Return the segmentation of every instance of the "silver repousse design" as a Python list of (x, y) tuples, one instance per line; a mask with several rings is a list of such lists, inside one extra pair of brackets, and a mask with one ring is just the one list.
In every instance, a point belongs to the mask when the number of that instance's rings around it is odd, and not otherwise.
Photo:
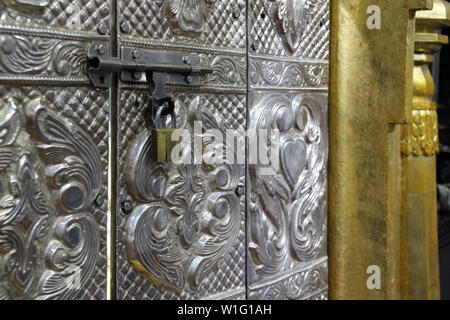
[(256, 266), (256, 274), (273, 275), (284, 269), (289, 254), (299, 262), (306, 262), (317, 258), (326, 237), (326, 173), (328, 142), (326, 131), (326, 118), (319, 102), (311, 95), (298, 95), (291, 99), (283, 94), (269, 94), (256, 106), (251, 116), (250, 128), (254, 130), (267, 129), (280, 129), (280, 170), (274, 175), (262, 175), (259, 165), (250, 165), (250, 174), (252, 181), (249, 223), (251, 238), (249, 248), (253, 262)]
[(87, 68), (86, 49), (81, 42), (56, 39), (44, 38), (40, 38), (18, 35), (8, 35), (4, 34), (0, 36), (0, 72), (7, 74), (18, 74), (67, 77), (68, 76), (85, 76)]
[(202, 84), (205, 85), (218, 86), (218, 85), (241, 86), (245, 85), (247, 82), (247, 66), (245, 57), (239, 57), (219, 55), (211, 57), (205, 54), (200, 55), (202, 65), (207, 65), (213, 68), (214, 70), (212, 74), (203, 76), (202, 79)]
[[(202, 47), (206, 49), (215, 46), (217, 50), (231, 49), (245, 55), (246, 41), (245, 23), (246, 19), (246, 0), (154, 0), (150, 1), (142, 0), (118, 0), (120, 10), (119, 15), (120, 23), (124, 23), (129, 26), (129, 30), (120, 34), (121, 40), (126, 42), (138, 40), (142, 45), (169, 45), (169, 50), (174, 50), (177, 45), (182, 46), (184, 51), (196, 46)], [(239, 14), (235, 19), (232, 14), (239, 9)]]
[[(100, 245), (100, 237), (97, 224), (91, 216), (89, 211), (100, 190), (102, 179), (102, 167), (99, 153), (90, 137), (79, 127), (70, 120), (57, 116), (41, 103), (41, 99), (33, 99), (20, 109), (13, 100), (0, 107), (0, 114), (4, 120), (0, 124), (0, 250), (3, 267), (11, 285), (0, 289), (1, 295), (5, 298), (52, 299), (69, 299), (77, 297), (90, 281), (99, 255)], [(78, 287), (70, 286), (74, 280), (78, 283)], [(7, 280), (2, 276), (0, 280)]]
[(110, 17), (110, 1), (94, 0), (60, 0), (56, 1), (48, 0), (5, 0), (0, 2), (0, 21), (11, 25), (20, 26), (36, 26), (34, 27), (50, 26), (54, 28), (62, 28), (72, 30), (94, 31), (100, 24), (107, 25)]
[(275, 56), (293, 56), (311, 59), (328, 59), (329, 22), (329, 0), (269, 0), (267, 1), (249, 0), (249, 20), (250, 30), (249, 37), (250, 43), (257, 46), (250, 52), (253, 53)]
[(276, 19), (280, 32), (287, 47), (291, 53), (294, 53), (298, 48), (300, 44), (310, 16), (310, 9), (315, 3), (311, 0), (270, 0), (273, 1), (277, 1), (276, 12)]
[(260, 88), (263, 87), (271, 87), (276, 88), (277, 86), (302, 88), (309, 87), (326, 89), (328, 85), (328, 65), (324, 63), (315, 63), (301, 62), (285, 61), (266, 59), (252, 58), (249, 64), (249, 75), (252, 86)]
[[(204, 279), (213, 271), (235, 243), (240, 232), (241, 216), (240, 201), (234, 191), (241, 179), (241, 165), (208, 166), (204, 165), (174, 165), (154, 163), (150, 160), (151, 133), (145, 130), (133, 144), (129, 152), (128, 170), (129, 174), (127, 182), (136, 199), (145, 203), (136, 208), (128, 219), (126, 227), (126, 250), (128, 258), (137, 271), (141, 272), (157, 287), (163, 286), (178, 292), (185, 290), (195, 291)], [(224, 135), (226, 127), (220, 120), (200, 106), (206, 102), (197, 97), (190, 104), (185, 121), (187, 128), (193, 128), (193, 121), (202, 121), (206, 129), (215, 129)]]
[(274, 280), (254, 288), (250, 292), (248, 298), (251, 300), (255, 299), (260, 300), (323, 300), (327, 299), (328, 273), (328, 265), (326, 259), (323, 259), (318, 263), (301, 270), (280, 277), (281, 280)]
[(217, 0), (168, 0), (168, 5), (170, 12), (172, 15), (172, 26), (175, 33), (181, 33), (193, 34), (200, 33), (204, 30), (204, 26), (208, 18), (210, 7), (212, 7)]

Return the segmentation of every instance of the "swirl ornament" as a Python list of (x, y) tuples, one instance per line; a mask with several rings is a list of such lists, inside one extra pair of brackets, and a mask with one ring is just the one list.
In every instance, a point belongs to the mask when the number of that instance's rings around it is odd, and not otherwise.
[(182, 34), (195, 35), (200, 33), (204, 30), (204, 26), (207, 20), (209, 11), (209, 6), (213, 5), (217, 0), (168, 0), (168, 7), (171, 15), (172, 29), (175, 34)]
[(45, 259), (50, 269), (44, 272), (39, 283), (39, 289), (37, 299), (73, 299), (91, 279), (93, 273), (100, 248), (100, 236), (95, 222), (89, 215), (85, 214), (80, 214), (82, 215), (59, 217), (54, 226), (55, 239), (50, 242), (45, 251)]
[(326, 173), (328, 142), (326, 132), (326, 120), (319, 102), (311, 95), (297, 95), (292, 99), (282, 94), (269, 94), (262, 99), (252, 113), (250, 126), (251, 130), (270, 129), (278, 129), (280, 133), (280, 170), (273, 175), (260, 175), (261, 165), (250, 165), (250, 174), (252, 185), (251, 202), (249, 206), (250, 214), (250, 237), (249, 252), (257, 274), (266, 275), (275, 275), (286, 268), (288, 257), (300, 262), (306, 262), (318, 257), (325, 238), (326, 218)]
[[(100, 248), (100, 237), (97, 225), (88, 212), (100, 190), (102, 169), (98, 150), (87, 134), (70, 120), (58, 116), (49, 110), (41, 103), (40, 99), (30, 101), (21, 111), (17, 108), (13, 100), (0, 108), (0, 172), (5, 171), (6, 175), (0, 176), (0, 244), (0, 252), (5, 273), (13, 285), (5, 291), (0, 288), (0, 296), (6, 299), (17, 297), (33, 299), (69, 299), (77, 297), (85, 285), (91, 280)], [(7, 189), (2, 186), (3, 182), (7, 182)], [(72, 286), (74, 279), (79, 286)], [(45, 171), (46, 177), (38, 174)], [(45, 177), (49, 183), (45, 185)]]
[(78, 212), (89, 209), (98, 195), (100, 189), (102, 178), (102, 172), (100, 156), (98, 151), (88, 134), (82, 130), (69, 119), (63, 119), (48, 111), (41, 103), (39, 98), (30, 102), (26, 109), (27, 126), (31, 135), (39, 141), (36, 147), (40, 152), (42, 156), (49, 165), (47, 172), (52, 184), (57, 187), (57, 197), (61, 208), (69, 213)]
[[(279, 32), (282, 37), (286, 47), (291, 54), (295, 53), (300, 46), (303, 34), (309, 21), (311, 8), (315, 5), (312, 0), (279, 0), (276, 7), (275, 19), (278, 26)], [(274, 2), (278, 0), (270, 0)]]
[(249, 299), (272, 300), (299, 300), (312, 299), (323, 300), (327, 298), (326, 288), (327, 288), (328, 271), (327, 262), (325, 261), (309, 267), (306, 269), (289, 276), (285, 277), (281, 280), (269, 285), (265, 285), (257, 289), (251, 291), (249, 295)]
[[(36, 241), (42, 238), (46, 233), (48, 226), (48, 220), (49, 212), (47, 201), (41, 189), (39, 178), (33, 169), (30, 157), (24, 154), (19, 160), (17, 168), (17, 175), (11, 176), (9, 181), (10, 194), (3, 198), (0, 205), (0, 252), (8, 252), (5, 256), (5, 268), (15, 286), (26, 295), (31, 289), (30, 285), (35, 277), (36, 265), (38, 257)], [(25, 230), (25, 232), (20, 232), (20, 230)]]
[[(126, 226), (126, 251), (128, 259), (137, 271), (141, 273), (156, 287), (165, 287), (179, 293), (184, 290), (196, 291), (202, 282), (228, 253), (236, 241), (240, 231), (241, 217), (240, 202), (234, 191), (242, 175), (242, 166), (234, 165), (182, 165), (160, 164), (152, 162), (150, 156), (151, 131), (143, 130), (131, 147), (127, 164), (130, 173), (127, 178), (127, 184), (136, 200), (144, 203), (136, 208), (128, 219)], [(226, 127), (213, 115), (207, 112), (201, 107), (205, 102), (200, 98), (196, 98), (189, 106), (189, 118), (185, 127), (192, 133), (193, 121), (201, 120), (205, 128), (218, 130), (224, 135)]]
[(66, 76), (84, 76), (87, 64), (86, 53), (86, 49), (78, 42), (64, 40), (30, 37), (19, 35), (0, 35), (0, 70), (2, 73), (34, 75), (57, 76), (63, 77)]
[(321, 63), (315, 63), (292, 61), (280, 61), (268, 60), (261, 58), (253, 58), (249, 64), (249, 78), (253, 87), (260, 87), (273, 88), (279, 86), (303, 88), (307, 87), (318, 88), (327, 88), (328, 82), (328, 65)]

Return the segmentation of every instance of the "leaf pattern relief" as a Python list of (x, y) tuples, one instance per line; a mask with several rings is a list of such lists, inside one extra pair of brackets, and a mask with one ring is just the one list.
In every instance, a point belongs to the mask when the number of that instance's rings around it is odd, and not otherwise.
[[(126, 227), (126, 250), (128, 258), (136, 270), (140, 272), (157, 287), (163, 286), (177, 292), (185, 290), (196, 291), (204, 279), (213, 271), (235, 243), (239, 234), (241, 221), (241, 212), (239, 199), (234, 192), (242, 174), (242, 166), (232, 165), (177, 165), (154, 163), (149, 157), (151, 133), (145, 130), (137, 138), (129, 153), (131, 155), (127, 162), (129, 174), (126, 183), (136, 200), (144, 203), (136, 208), (128, 219)], [(205, 103), (202, 98), (198, 97), (191, 102), (188, 110), (178, 111), (178, 115), (184, 112), (189, 115), (185, 125), (192, 135), (193, 121), (202, 120), (204, 128), (213, 128), (225, 133), (225, 126), (201, 106)]]
[(298, 95), (291, 99), (285, 94), (269, 94), (259, 103), (252, 113), (250, 126), (251, 130), (268, 129), (278, 129), (280, 133), (280, 148), (279, 171), (272, 175), (260, 175), (261, 165), (250, 165), (250, 175), (253, 182), (249, 207), (250, 217), (250, 237), (249, 252), (257, 273), (264, 275), (274, 275), (285, 269), (289, 255), (299, 262), (306, 262), (318, 257), (325, 238), (326, 218), (326, 167), (328, 146), (326, 132), (326, 123), (319, 104), (311, 95)]
[[(100, 238), (97, 225), (91, 216), (89, 210), (100, 189), (102, 169), (98, 151), (88, 134), (70, 120), (62, 118), (49, 110), (39, 99), (31, 101), (21, 108), (17, 107), (13, 100), (8, 104), (0, 106), (0, 115), (4, 116), (0, 124), (0, 255), (11, 284), (4, 290), (0, 287), (0, 294), (3, 298), (54, 299), (69, 299), (77, 297), (80, 291), (91, 279), (100, 248)], [(78, 287), (70, 286), (74, 280), (78, 280)]]

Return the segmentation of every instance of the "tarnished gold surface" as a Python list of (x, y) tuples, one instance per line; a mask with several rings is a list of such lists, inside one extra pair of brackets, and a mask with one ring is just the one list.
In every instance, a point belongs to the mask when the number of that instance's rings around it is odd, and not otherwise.
[(403, 185), (404, 213), (407, 217), (408, 233), (408, 299), (440, 299), (438, 252), (437, 219), (436, 168), (436, 154), (439, 150), (438, 139), (438, 121), (436, 109), (436, 103), (432, 100), (435, 88), (434, 83), (429, 67), (434, 61), (432, 54), (440, 50), (443, 44), (448, 44), (448, 36), (435, 33), (436, 29), (450, 24), (450, 4), (443, 0), (433, 0), (433, 10), (416, 12), (416, 21), (415, 49), (413, 78), (414, 88), (412, 103), (412, 121), (402, 129), (402, 151), (404, 168)]
[[(329, 253), (330, 299), (399, 299), (406, 295), (406, 279), (402, 276), (406, 263), (405, 232), (402, 228), (401, 203), (401, 154), (400, 150), (401, 124), (408, 122), (411, 116), (414, 20), (411, 10), (431, 8), (431, 1), (345, 0), (334, 0), (331, 4), (330, 120), (329, 227)], [(379, 5), (382, 15), (381, 30), (370, 30), (367, 26), (367, 8), (371, 5)], [(378, 266), (381, 271), (381, 290), (370, 290), (367, 286), (368, 275), (366, 271), (369, 266)]]

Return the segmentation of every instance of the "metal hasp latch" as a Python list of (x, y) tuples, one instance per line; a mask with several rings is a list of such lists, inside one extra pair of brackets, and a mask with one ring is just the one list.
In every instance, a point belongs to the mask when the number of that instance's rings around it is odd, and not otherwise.
[(191, 86), (200, 86), (201, 82), (200, 75), (205, 74), (212, 73), (214, 69), (200, 65), (200, 57), (195, 55), (129, 47), (121, 47), (121, 58), (111, 57), (109, 54), (109, 44), (94, 42), (89, 45), (87, 52), (89, 77), (95, 87), (100, 88), (108, 88), (111, 83), (111, 74), (114, 72), (120, 73), (120, 77), (123, 82), (134, 83), (146, 83), (149, 79), (149, 74), (156, 86), (164, 82), (165, 84)]
[[(214, 69), (200, 65), (200, 56), (169, 52), (128, 47), (121, 47), (121, 58), (111, 57), (109, 53), (110, 49), (107, 44), (94, 42), (89, 45), (87, 53), (89, 77), (96, 88), (106, 88), (110, 87), (113, 72), (120, 73), (120, 78), (123, 82), (134, 83), (145, 83), (152, 84), (154, 88), (151, 100), (151, 121), (153, 122), (152, 139), (154, 139), (154, 161), (163, 162), (171, 162), (170, 156), (172, 145), (170, 141), (171, 134), (176, 128), (175, 101), (166, 91), (166, 85), (201, 86), (201, 74), (212, 73)], [(165, 122), (162, 118), (170, 115), (172, 119), (172, 128), (165, 128)]]
[(212, 73), (214, 69), (200, 65), (200, 57), (194, 55), (129, 47), (121, 47), (121, 58), (111, 57), (109, 54), (109, 46), (105, 43), (94, 42), (90, 44), (87, 51), (88, 65), (88, 74), (94, 86), (98, 88), (108, 88), (111, 84), (112, 72), (120, 73), (120, 78), (123, 82), (134, 83), (148, 83), (152, 82), (154, 89), (152, 96), (153, 103), (152, 114), (154, 116), (158, 107), (165, 102), (169, 103), (169, 108), (164, 111), (163, 115), (169, 115), (174, 110), (173, 101), (166, 92), (165, 85), (201, 86), (201, 74)]

